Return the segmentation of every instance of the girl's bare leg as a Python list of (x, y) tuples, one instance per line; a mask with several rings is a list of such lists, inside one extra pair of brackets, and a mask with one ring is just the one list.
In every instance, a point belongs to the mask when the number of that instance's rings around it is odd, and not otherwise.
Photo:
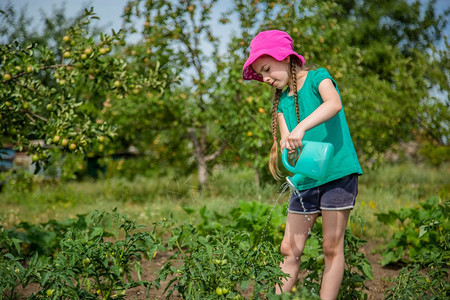
[(283, 240), (281, 244), (281, 254), (285, 256), (284, 261), (279, 265), (282, 271), (289, 274), (291, 278), (283, 279), (283, 283), (282, 290), (280, 290), (279, 286), (276, 286), (276, 293), (279, 294), (283, 291), (291, 291), (296, 283), (300, 266), (300, 258), (304, 248), (307, 239), (313, 225), (318, 215), (317, 213), (308, 215), (291, 213), (288, 213), (287, 218), (285, 232)]
[(331, 211), (323, 210), (322, 213), (323, 241), (323, 247), (325, 267), (321, 285), (320, 296), (323, 299), (336, 299), (342, 282), (345, 261), (344, 256), (344, 236), (350, 212), (350, 210)]

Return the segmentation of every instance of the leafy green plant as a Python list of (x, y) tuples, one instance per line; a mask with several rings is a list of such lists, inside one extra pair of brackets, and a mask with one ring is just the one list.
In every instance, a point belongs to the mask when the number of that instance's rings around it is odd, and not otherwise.
[(196, 228), (188, 224), (179, 227), (171, 228), (171, 223), (167, 222), (161, 225), (169, 229), (171, 236), (167, 241), (167, 248), (177, 250), (162, 268), (157, 278), (153, 284), (159, 289), (160, 283), (170, 276), (172, 277), (164, 291), (168, 299), (176, 291), (183, 297), (187, 299), (215, 299), (221, 297), (240, 299), (243, 295), (251, 294), (253, 299), (261, 294), (270, 295), (274, 293), (275, 285), (281, 283), (280, 279), (286, 275), (279, 268), (282, 257), (272, 243), (262, 242), (257, 247), (252, 247), (250, 234), (243, 230), (231, 230), (217, 231), (215, 235), (200, 235)]
[(448, 274), (438, 274), (443, 275), (446, 277), (436, 276), (437, 274), (429, 273), (428, 275), (422, 272), (419, 264), (416, 264), (402, 268), (399, 275), (393, 280), (393, 286), (386, 291), (386, 300), (395, 299), (448, 299), (448, 292), (450, 285), (446, 280)]
[[(283, 224), (285, 205), (279, 205), (275, 207), (257, 202), (241, 202), (239, 207), (233, 209), (229, 215), (223, 215), (214, 211), (210, 211), (203, 207), (200, 212), (202, 220), (196, 230), (192, 227), (183, 231), (186, 236), (195, 236), (203, 241), (187, 247), (193, 251), (200, 251), (201, 255), (198, 259), (202, 261), (208, 261), (203, 255), (208, 252), (207, 247), (217, 244), (217, 240), (230, 234), (239, 235), (245, 235), (252, 247), (258, 247), (269, 242), (272, 252), (279, 254), (279, 243), (283, 235)], [(360, 299), (368, 296), (363, 291), (368, 289), (365, 284), (366, 280), (373, 279), (372, 268), (364, 254), (359, 252), (359, 247), (366, 242), (356, 237), (348, 228), (345, 239), (345, 260), (346, 266), (340, 296)], [(324, 266), (323, 262), (321, 225), (319, 220), (313, 229), (305, 247), (302, 257), (302, 269), (309, 270), (304, 282), (297, 285), (298, 292), (306, 289), (314, 294), (319, 291)], [(226, 245), (219, 243), (221, 251), (226, 252), (227, 260), (235, 262), (239, 265), (239, 253), (243, 253), (242, 249), (232, 247), (228, 250)], [(196, 270), (197, 274), (204, 274), (206, 267)], [(189, 280), (199, 281), (192, 273)], [(215, 268), (205, 272), (217, 274)], [(189, 271), (198, 267), (188, 267)], [(180, 257), (193, 257), (185, 254)], [(179, 260), (180, 254), (174, 254)], [(278, 265), (274, 264), (274, 268), (279, 269)], [(302, 297), (310, 294), (302, 293)], [(226, 278), (226, 274), (219, 277)], [(166, 271), (161, 274), (170, 274)], [(204, 247), (204, 250), (196, 250)], [(172, 273), (178, 271), (175, 268)], [(193, 211), (186, 209), (189, 213)]]
[[(76, 221), (62, 222), (50, 221), (45, 228), (35, 227), (41, 230), (26, 232), (25, 240), (31, 236), (35, 238), (42, 236), (46, 227), (53, 235), (62, 235), (58, 239), (58, 246), (53, 245), (44, 251), (35, 251), (30, 261), (24, 261), (21, 256), (21, 246), (23, 240), (12, 236), (3, 227), (0, 239), (1, 250), (6, 253), (0, 262), (3, 278), (0, 289), (3, 295), (14, 298), (15, 288), (19, 283), (24, 287), (30, 283), (38, 283), (41, 289), (29, 299), (97, 299), (100, 295), (103, 299), (124, 298), (127, 289), (138, 286), (150, 287), (150, 283), (141, 279), (142, 269), (140, 263), (146, 256), (151, 260), (158, 249), (161, 242), (154, 232), (140, 231), (144, 227), (137, 224), (126, 216), (121, 214), (115, 210), (111, 213), (94, 213), (87, 225), (84, 214)], [(12, 248), (20, 256), (15, 256), (11, 253)], [(136, 274), (136, 280), (131, 274)]]
[[(66, 219), (61, 221), (53, 220), (44, 223), (36, 224), (31, 224), (27, 222), (22, 222), (13, 227), (13, 228), (6, 231), (8, 235), (16, 240), (20, 241), (23, 257), (32, 257), (36, 252), (42, 255), (46, 255), (46, 256), (55, 254), (60, 248), (60, 239), (69, 231), (79, 231), (87, 229), (88, 223), (86, 214), (78, 215), (78, 218), (74, 219)], [(19, 252), (13, 248), (9, 248), (9, 251), (16, 254)]]
[[(140, 285), (149, 286), (149, 282), (141, 280), (142, 269), (139, 261), (143, 259), (143, 255), (149, 256), (150, 251), (156, 252), (158, 239), (154, 238), (151, 233), (136, 231), (144, 226), (138, 225), (127, 217), (114, 210), (113, 214), (103, 213), (95, 213), (92, 217), (92, 224), (88, 230), (78, 230), (68, 231), (60, 243), (61, 250), (43, 272), (39, 282), (42, 288), (38, 296), (48, 296), (47, 291), (55, 300), (70, 296), (84, 299), (95, 298), (99, 295), (106, 299), (113, 298), (123, 298), (127, 289)], [(136, 272), (138, 280), (133, 279), (131, 272)]]
[[(448, 280), (448, 274), (450, 263), (449, 245), (450, 243), (450, 233), (447, 229), (439, 240), (439, 243), (428, 248), (427, 251), (420, 252), (420, 257), (416, 257), (413, 263), (409, 264), (402, 269), (398, 277), (393, 280), (393, 284), (386, 292), (387, 299), (409, 299), (413, 298), (430, 299), (448, 299), (450, 287)], [(419, 238), (421, 238), (431, 231), (441, 230), (442, 223), (432, 219), (425, 222), (419, 229)], [(448, 201), (443, 203), (448, 207)], [(444, 209), (444, 214), (448, 211)]]
[(15, 288), (21, 283), (25, 284), (27, 282), (24, 278), (24, 269), (20, 262), (20, 258), (15, 256), (7, 251), (10, 249), (14, 249), (16, 253), (20, 253), (20, 246), (21, 240), (14, 238), (10, 238), (6, 231), (4, 227), (0, 226), (0, 253), (2, 253), (0, 261), (0, 298), (11, 299), (15, 299)]
[(383, 213), (377, 214), (378, 220), (384, 224), (390, 225), (395, 229), (395, 233), (384, 247), (383, 257), (381, 263), (384, 266), (393, 263), (421, 262), (436, 251), (447, 237), (446, 233), (450, 230), (450, 225), (448, 221), (450, 209), (450, 201), (443, 202), (437, 197), (432, 197), (420, 204), (419, 208), (402, 208), (397, 211), (391, 210), (387, 213)]
[(274, 300), (319, 300), (320, 298), (319, 296), (311, 292), (311, 290), (305, 287), (299, 286), (301, 287), (296, 287), (290, 292), (285, 292), (281, 294), (277, 295), (272, 295), (267, 299)]
[(17, 168), (17, 169), (6, 171), (4, 175), (7, 179), (5, 182), (5, 189), (4, 187), (5, 192), (9, 191), (14, 192), (24, 192), (31, 191), (35, 188), (35, 184), (33, 180), (33, 175), (28, 171)]
[(359, 252), (360, 247), (366, 243), (366, 241), (359, 238), (353, 234), (351, 230), (347, 229), (345, 235), (345, 267), (343, 279), (338, 298), (342, 297), (344, 299), (367, 299), (367, 295), (364, 291), (369, 289), (366, 285), (366, 281), (374, 279), (372, 271), (372, 267), (370, 263), (363, 253)]
[(17, 299), (16, 287), (20, 285), (24, 287), (35, 280), (36, 276), (40, 276), (39, 271), (43, 262), (38, 256), (37, 253), (27, 263), (25, 267), (22, 264), (23, 260), (19, 257), (16, 257), (10, 253), (5, 253), (0, 261), (0, 274), (1, 278), (0, 283), (0, 299)]
[(241, 231), (249, 231), (252, 245), (255, 245), (261, 241), (271, 242), (275, 244), (280, 244), (283, 237), (285, 216), (287, 209), (287, 202), (282, 205), (261, 203), (257, 201), (240, 201), (239, 206), (234, 208), (227, 214), (223, 215), (215, 211), (207, 210), (206, 206), (202, 207), (199, 212), (202, 221), (196, 228), (203, 234), (212, 234), (217, 230), (231, 229)]

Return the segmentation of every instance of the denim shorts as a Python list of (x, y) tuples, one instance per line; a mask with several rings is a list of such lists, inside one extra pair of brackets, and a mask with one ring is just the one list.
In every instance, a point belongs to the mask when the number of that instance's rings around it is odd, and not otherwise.
[(358, 174), (352, 174), (310, 189), (293, 192), (287, 212), (301, 214), (308, 214), (319, 213), (323, 210), (342, 210), (351, 209), (355, 206), (355, 201), (358, 191)]

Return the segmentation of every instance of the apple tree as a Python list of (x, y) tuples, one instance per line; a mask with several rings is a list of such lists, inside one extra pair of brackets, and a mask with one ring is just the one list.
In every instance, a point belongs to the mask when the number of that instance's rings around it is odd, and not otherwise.
[(32, 141), (43, 140), (46, 144), (65, 151), (84, 154), (92, 156), (103, 153), (105, 146), (115, 135), (115, 126), (103, 117), (105, 107), (109, 106), (110, 99), (125, 99), (132, 87), (137, 85), (149, 90), (159, 90), (165, 83), (164, 78), (155, 71), (151, 73), (151, 77), (133, 74), (129, 70), (129, 65), (125, 59), (116, 58), (112, 55), (125, 44), (123, 32), (93, 35), (88, 30), (88, 26), (95, 15), (91, 8), (66, 32), (62, 39), (57, 41), (57, 48), (42, 44), (23, 41), (9, 41), (0, 45), (0, 96), (2, 100), (0, 104), (0, 144), (10, 143), (18, 150), (27, 149), (33, 160), (40, 165), (47, 161), (52, 149)]
[[(219, 71), (223, 66), (223, 62), (218, 52), (219, 41), (212, 31), (210, 26), (211, 16), (216, 0), (174, 1), (149, 0), (147, 1), (129, 1), (125, 9), (124, 18), (128, 32), (135, 32), (142, 35), (142, 42), (135, 47), (147, 48), (149, 54), (161, 62), (161, 68), (169, 69), (179, 76), (179, 84), (168, 89), (163, 97), (154, 101), (153, 111), (156, 118), (152, 125), (148, 124), (149, 129), (154, 129), (155, 135), (154, 145), (160, 147), (164, 141), (171, 143), (165, 143), (170, 149), (163, 148), (171, 154), (187, 160), (181, 162), (188, 170), (193, 163), (197, 168), (199, 188), (204, 188), (208, 181), (208, 170), (222, 153), (226, 147), (228, 133), (226, 129), (229, 118), (235, 110), (227, 107), (232, 101), (223, 98), (216, 91), (220, 88), (222, 75)], [(136, 28), (136, 24), (142, 24), (142, 28)]]

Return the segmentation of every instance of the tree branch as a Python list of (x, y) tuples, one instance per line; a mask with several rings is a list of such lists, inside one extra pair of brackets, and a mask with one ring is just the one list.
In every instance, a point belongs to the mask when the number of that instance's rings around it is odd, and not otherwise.
[[(52, 65), (40, 67), (39, 70), (52, 69), (54, 69), (62, 67), (69, 66), (73, 67), (73, 65), (67, 64), (58, 64), (56, 65)], [(15, 79), (23, 76), (30, 73), (27, 72), (22, 72), (12, 76), (10, 80), (14, 80)], [(9, 81), (4, 80), (0, 82), (2, 83), (6, 83)]]
[(46, 118), (39, 115), (35, 113), (30, 110), (24, 110), (28, 116), (28, 114), (30, 114), (37, 118), (42, 120), (43, 121), (47, 122), (50, 121)]
[(212, 154), (205, 157), (205, 161), (209, 162), (210, 161), (214, 160), (219, 156), (222, 154), (225, 149), (227, 144), (225, 140), (223, 140), (221, 146), (217, 151)]
[(196, 133), (195, 128), (188, 128), (188, 133), (191, 138), (192, 143), (193, 143), (194, 148), (194, 152), (196, 155), (197, 157), (197, 152), (198, 154), (200, 150), (200, 146), (197, 137)]

